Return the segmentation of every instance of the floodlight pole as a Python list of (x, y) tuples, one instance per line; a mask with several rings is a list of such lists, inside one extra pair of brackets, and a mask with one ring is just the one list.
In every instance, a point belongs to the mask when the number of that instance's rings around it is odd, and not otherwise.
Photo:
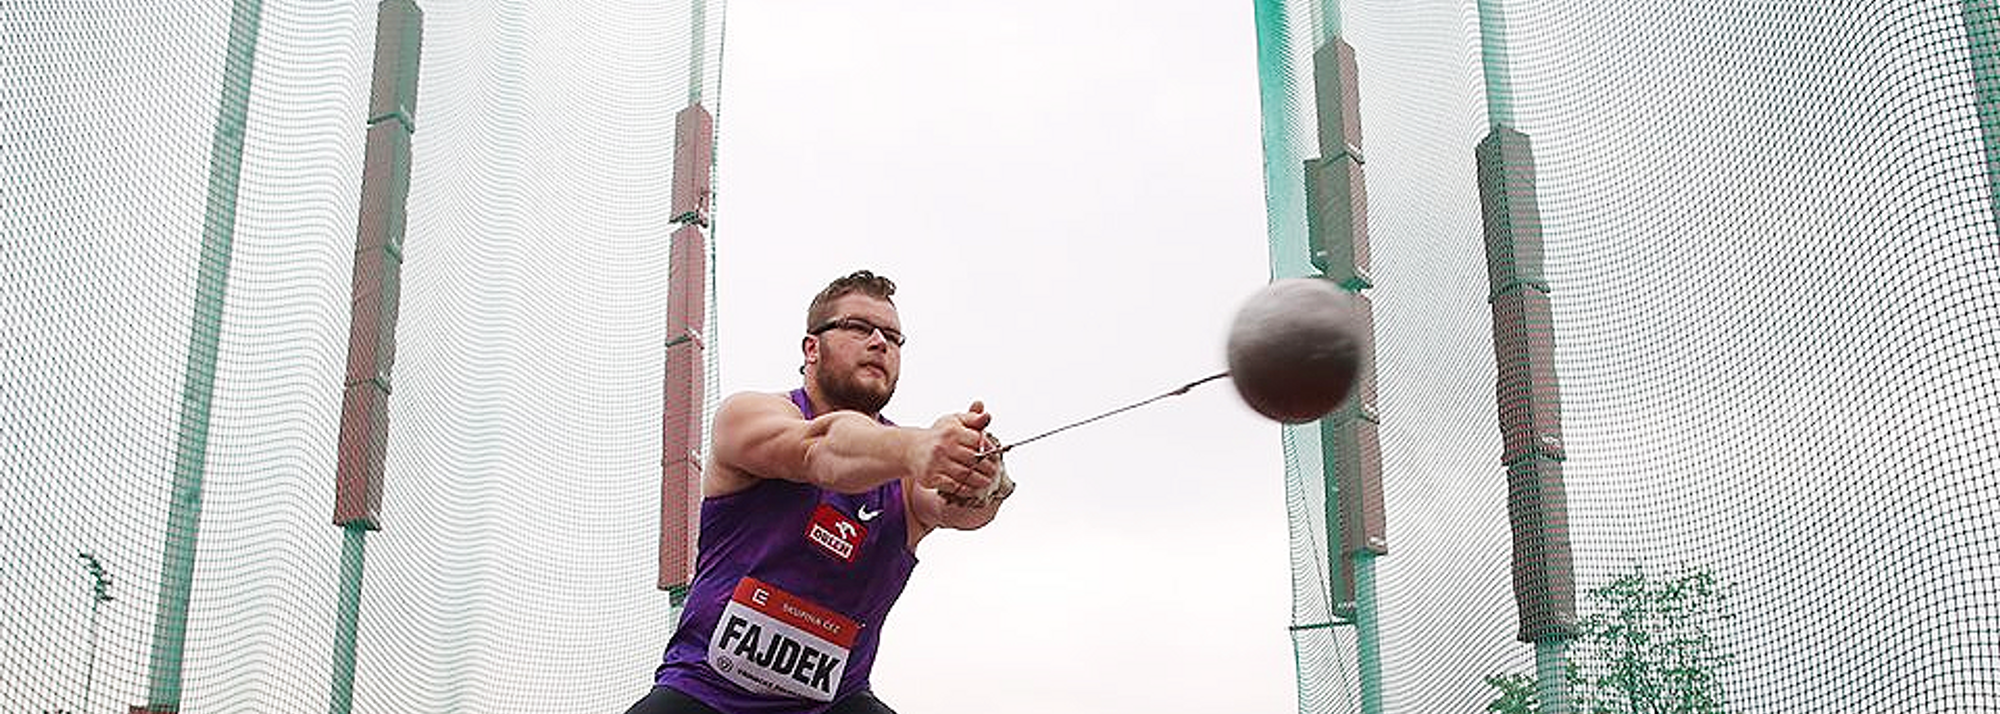
[(112, 579), (93, 553), (86, 551), (78, 554), (86, 570), (93, 577), (93, 590), (89, 631), (89, 644), (87, 654), (86, 676), (81, 713), (88, 714), (92, 698), (94, 679), (94, 663), (97, 651), (100, 609), (102, 604), (114, 599), (108, 592)]

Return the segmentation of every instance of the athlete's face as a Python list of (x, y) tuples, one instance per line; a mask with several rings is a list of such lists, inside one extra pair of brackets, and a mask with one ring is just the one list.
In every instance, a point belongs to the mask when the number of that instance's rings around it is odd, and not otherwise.
[(900, 372), (901, 326), (894, 304), (859, 293), (851, 293), (833, 300), (830, 320), (813, 328), (817, 334), (806, 336), (803, 345), (809, 375), (833, 408), (850, 409), (870, 414), (879, 412), (892, 398)]

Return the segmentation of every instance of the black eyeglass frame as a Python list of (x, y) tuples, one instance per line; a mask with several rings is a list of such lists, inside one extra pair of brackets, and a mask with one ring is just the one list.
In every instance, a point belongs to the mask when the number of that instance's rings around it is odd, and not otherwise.
[(903, 347), (907, 338), (900, 330), (879, 326), (865, 319), (850, 316), (831, 319), (809, 330), (808, 335), (819, 336), (832, 329), (844, 329), (853, 330), (866, 337), (879, 332), (887, 342), (899, 348)]

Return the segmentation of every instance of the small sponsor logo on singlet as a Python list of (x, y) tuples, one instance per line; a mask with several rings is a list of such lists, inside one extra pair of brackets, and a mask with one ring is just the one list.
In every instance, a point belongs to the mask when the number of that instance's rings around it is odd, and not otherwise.
[(851, 618), (748, 576), (740, 581), (717, 623), (708, 648), (707, 660), (718, 673), (748, 691), (767, 694), (782, 694), (817, 701), (833, 700), (860, 627)]
[(807, 527), (805, 535), (808, 540), (828, 554), (846, 563), (853, 563), (867, 533), (866, 527), (842, 514), (827, 503), (820, 503)]

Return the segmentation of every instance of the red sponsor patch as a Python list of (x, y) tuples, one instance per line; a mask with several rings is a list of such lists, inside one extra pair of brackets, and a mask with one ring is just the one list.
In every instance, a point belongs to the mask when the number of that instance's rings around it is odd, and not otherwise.
[(744, 577), (732, 593), (732, 600), (745, 605), (763, 614), (844, 649), (852, 648), (859, 630), (859, 623), (839, 613), (750, 577)]
[(826, 503), (820, 503), (815, 511), (805, 533), (806, 538), (830, 555), (844, 562), (852, 564), (867, 533), (867, 528), (854, 520), (842, 514)]

